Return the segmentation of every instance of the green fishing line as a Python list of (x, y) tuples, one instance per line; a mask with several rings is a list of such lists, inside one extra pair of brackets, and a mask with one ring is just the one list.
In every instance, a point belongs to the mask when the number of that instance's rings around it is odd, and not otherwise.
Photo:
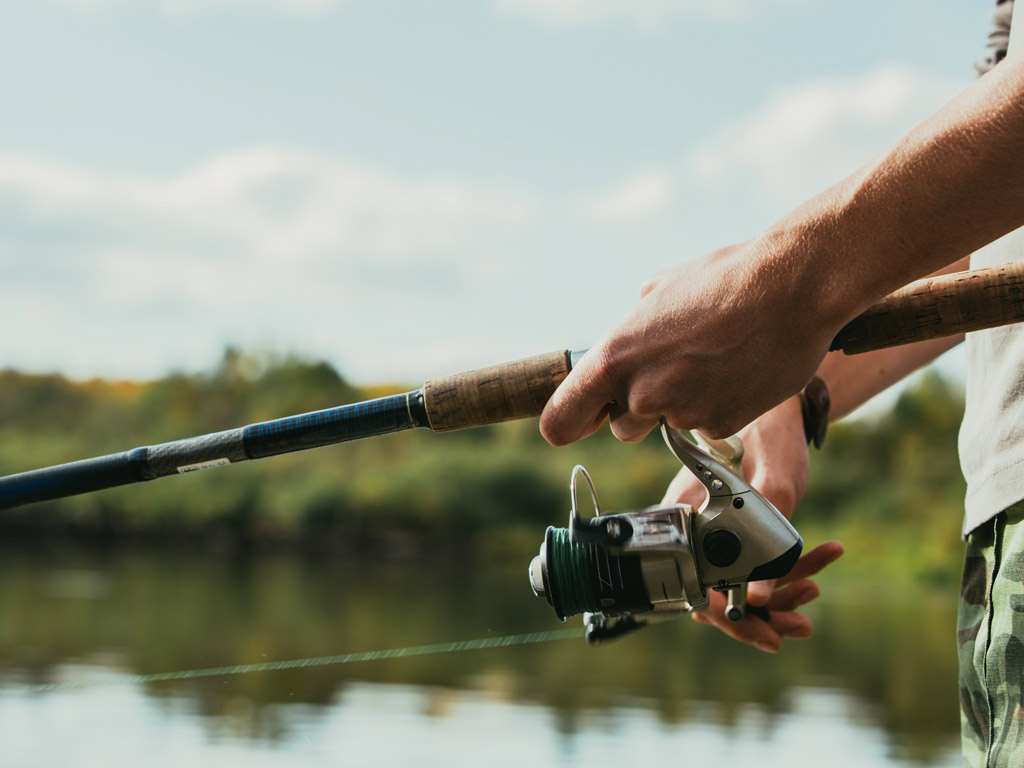
[(547, 556), (551, 559), (552, 570), (555, 582), (555, 594), (563, 616), (568, 617), (588, 611), (592, 612), (601, 611), (600, 601), (592, 575), (597, 572), (598, 547), (593, 544), (581, 544), (570, 540), (569, 529), (552, 529)]
[(535, 644), (557, 640), (582, 637), (585, 631), (580, 628), (530, 633), (382, 650), (349, 653), (337, 655), (265, 662), (199, 669), (147, 674), (125, 674), (97, 680), (86, 680), (32, 685), (0, 687), (0, 696), (50, 692), (86, 688), (144, 684), (148, 683), (298, 669), (410, 657)]

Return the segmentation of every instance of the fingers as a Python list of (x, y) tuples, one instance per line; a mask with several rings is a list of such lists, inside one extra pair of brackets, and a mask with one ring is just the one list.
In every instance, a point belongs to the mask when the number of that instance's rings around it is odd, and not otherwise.
[(778, 625), (787, 630), (791, 629), (789, 622), (778, 616), (773, 615), (770, 623), (750, 614), (746, 615), (739, 622), (732, 622), (724, 616), (725, 597), (718, 593), (712, 593), (709, 607), (706, 611), (692, 614), (693, 619), (698, 622), (716, 627), (729, 637), (771, 653), (777, 652), (781, 647), (782, 637), (776, 627)]
[(613, 435), (622, 442), (639, 442), (660, 424), (660, 417), (636, 415), (612, 402), (606, 402), (601, 405), (595, 414), (591, 415), (590, 410), (600, 398), (593, 400), (587, 407), (587, 411), (581, 409), (567, 417), (563, 404), (559, 402), (552, 405), (555, 400), (554, 396), (541, 416), (540, 429), (546, 440), (553, 445), (559, 446), (578, 441), (595, 433), (607, 417)]
[[(768, 580), (749, 583), (747, 601), (754, 606), (767, 605), (774, 610), (778, 595), (786, 591), (782, 587), (799, 584), (814, 584), (806, 578), (815, 575), (842, 556), (844, 550), (840, 542), (832, 541), (819, 545), (802, 556), (787, 575), (777, 580)], [(815, 594), (808, 599), (813, 599), (818, 596), (818, 587), (814, 585)], [(783, 608), (783, 610), (793, 610), (793, 608)]]
[(610, 428), (616, 438), (624, 442), (637, 442), (643, 439), (653, 429), (660, 424), (660, 415), (644, 415), (631, 412), (628, 407), (621, 407), (616, 403), (610, 410)]
[(769, 653), (777, 653), (781, 648), (783, 639), (805, 639), (813, 634), (813, 624), (807, 617), (793, 611), (772, 610), (770, 622), (748, 613), (739, 622), (733, 622), (726, 618), (723, 613), (724, 602), (720, 605), (712, 605), (706, 612), (691, 614), (697, 622), (716, 627), (729, 637)]
[(609, 388), (592, 385), (588, 380), (590, 367), (585, 356), (577, 368), (573, 369), (548, 401), (540, 417), (540, 430), (545, 439), (554, 446), (564, 446), (590, 435), (597, 430), (610, 410), (610, 405), (615, 399)]
[(776, 580), (764, 580), (766, 581), (749, 582), (748, 589), (747, 602), (752, 605), (757, 606), (762, 606), (767, 605), (773, 594), (776, 584)]
[(808, 580), (802, 580), (775, 591), (768, 603), (769, 609), (774, 612), (792, 612), (817, 598), (820, 594), (820, 589), (815, 582)]
[[(708, 609), (701, 613), (692, 614), (693, 619), (700, 623), (714, 626), (730, 637), (766, 652), (774, 653), (780, 651), (783, 639), (802, 639), (810, 637), (813, 632), (813, 625), (809, 618), (796, 611), (819, 597), (820, 589), (816, 583), (806, 578), (798, 578), (772, 591), (769, 598), (762, 604), (747, 597), (752, 605), (764, 604), (771, 612), (770, 622), (748, 613), (738, 622), (730, 621), (725, 614), (726, 597), (715, 591), (709, 596), (710, 602)], [(818, 570), (841, 555), (842, 550), (836, 541), (813, 549), (810, 564), (803, 567)], [(759, 582), (750, 585), (752, 593), (755, 586), (761, 591), (770, 587), (771, 582)]]
[(813, 624), (806, 616), (792, 611), (773, 612), (769, 623), (750, 613), (737, 622), (730, 621), (719, 611), (710, 609), (703, 613), (693, 614), (693, 618), (700, 623), (715, 626), (728, 636), (769, 653), (776, 653), (781, 649), (783, 639), (806, 639), (813, 634)]
[(813, 624), (806, 616), (795, 612), (780, 612), (772, 614), (772, 626), (779, 636), (780, 640), (778, 646), (774, 648), (775, 653), (781, 649), (781, 639), (808, 639), (813, 633)]
[(578, 439), (583, 439), (597, 432), (609, 414), (613, 404), (608, 403), (601, 410), (594, 419), (591, 424), (586, 427)]
[(661, 413), (657, 409), (644, 406), (642, 391), (632, 391), (628, 382), (615, 374), (615, 367), (611, 365), (602, 349), (596, 348), (590, 350), (565, 379), (546, 404), (540, 419), (540, 431), (548, 442), (556, 446), (566, 445), (593, 434), (607, 415), (614, 436), (624, 442), (635, 442), (641, 440), (660, 423)]
[(777, 585), (780, 586), (800, 580), (816, 574), (842, 556), (844, 550), (842, 544), (836, 541), (831, 541), (819, 545), (809, 552), (803, 554), (788, 574), (777, 581)]

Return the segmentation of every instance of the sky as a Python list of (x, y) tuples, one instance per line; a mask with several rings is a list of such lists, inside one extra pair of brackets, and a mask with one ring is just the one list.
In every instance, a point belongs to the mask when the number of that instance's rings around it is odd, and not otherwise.
[(353, 383), (420, 382), (435, 376), (558, 349), (588, 347), (628, 312), (647, 276), (753, 235), (795, 206), (864, 163), (971, 82), (987, 36), (990, 0), (731, 0), (0, 0), (0, 316), (5, 324), (0, 366), (72, 376), (141, 379), (212, 368), (226, 345), (326, 359)]

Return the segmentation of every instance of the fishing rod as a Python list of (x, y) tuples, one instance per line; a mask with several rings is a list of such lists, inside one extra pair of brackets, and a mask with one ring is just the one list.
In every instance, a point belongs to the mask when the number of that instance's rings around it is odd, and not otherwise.
[[(537, 416), (583, 353), (565, 350), (430, 380), (421, 388), (410, 392), (259, 423), (233, 429), (0, 477), (0, 510), (235, 463), (417, 428), (443, 432)], [(843, 327), (831, 347), (852, 354), (1024, 320), (1024, 265), (1016, 263), (917, 281), (884, 299)]]

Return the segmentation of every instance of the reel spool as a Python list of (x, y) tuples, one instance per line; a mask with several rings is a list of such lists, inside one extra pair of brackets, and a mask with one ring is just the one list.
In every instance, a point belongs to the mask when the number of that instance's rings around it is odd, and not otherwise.
[[(746, 609), (746, 586), (749, 581), (778, 578), (788, 573), (802, 552), (802, 539), (778, 510), (743, 480), (741, 468), (742, 444), (738, 438), (712, 442), (695, 433), (699, 446), (662, 422), (662, 431), (669, 448), (706, 488), (709, 496), (697, 511), (686, 503), (605, 515), (601, 510), (592, 480), (582, 465), (574, 468), (570, 482), (571, 508), (568, 528), (548, 527), (538, 555), (532, 560), (528, 574), (535, 594), (546, 599), (560, 620), (583, 613), (589, 642), (598, 643), (618, 636), (650, 621), (707, 609), (709, 588), (727, 592), (729, 599), (725, 614), (734, 622), (756, 609)], [(577, 489), (580, 476), (586, 481), (596, 513), (590, 520), (580, 516)]]

